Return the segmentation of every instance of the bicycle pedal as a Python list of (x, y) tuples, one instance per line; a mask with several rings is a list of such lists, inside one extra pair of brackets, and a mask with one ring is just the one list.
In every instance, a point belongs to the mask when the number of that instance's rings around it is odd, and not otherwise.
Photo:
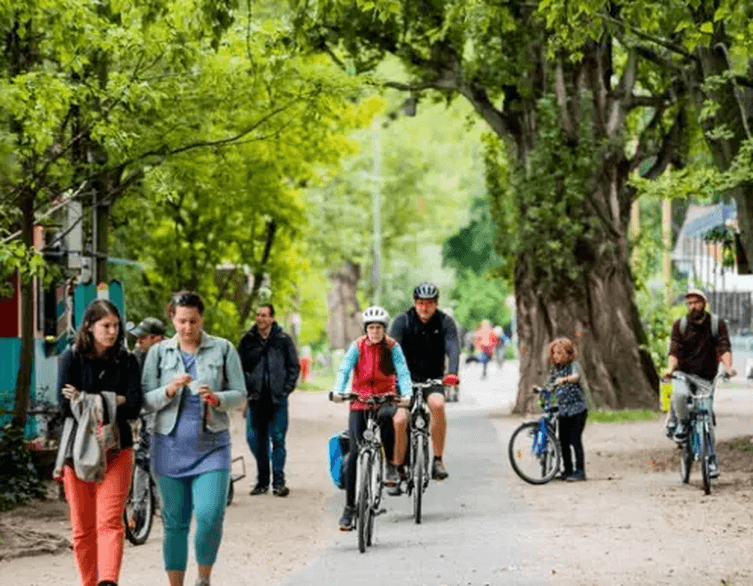
[(382, 508), (380, 509), (373, 514), (376, 516), (386, 513), (388, 511), (384, 508)]

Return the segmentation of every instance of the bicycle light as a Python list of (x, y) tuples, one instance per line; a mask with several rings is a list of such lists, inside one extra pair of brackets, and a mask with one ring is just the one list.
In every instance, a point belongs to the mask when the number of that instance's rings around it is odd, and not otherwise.
[(363, 433), (363, 438), (367, 441), (372, 441), (375, 439), (374, 432), (370, 429), (365, 429)]
[(416, 417), (415, 422), (415, 427), (418, 429), (424, 429), (426, 426), (426, 422), (424, 418), (422, 417)]

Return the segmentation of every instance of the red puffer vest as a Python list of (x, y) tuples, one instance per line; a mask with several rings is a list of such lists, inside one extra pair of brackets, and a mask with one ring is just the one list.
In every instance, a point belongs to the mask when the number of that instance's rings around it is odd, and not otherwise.
[[(380, 365), (382, 348), (385, 343), (391, 349), (395, 345), (395, 341), (385, 336), (384, 340), (377, 344), (369, 344), (367, 336), (362, 336), (355, 341), (358, 349), (359, 357), (353, 372), (352, 388), (354, 392), (358, 394), (362, 401), (373, 395), (381, 395), (394, 392), (396, 379), (395, 375), (388, 375), (383, 372)], [(351, 410), (366, 410), (370, 407), (361, 401), (352, 401), (350, 406)]]

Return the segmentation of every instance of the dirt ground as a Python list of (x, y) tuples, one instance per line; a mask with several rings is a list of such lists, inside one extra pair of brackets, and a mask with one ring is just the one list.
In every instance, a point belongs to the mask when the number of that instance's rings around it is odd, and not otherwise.
[[(751, 544), (753, 480), (753, 389), (743, 382), (721, 389), (717, 400), (719, 452), (722, 472), (708, 497), (702, 493), (697, 464), (688, 485), (680, 484), (678, 450), (662, 434), (663, 416), (647, 422), (588, 425), (584, 436), (588, 481), (577, 483), (553, 482), (544, 486), (526, 485), (511, 473), (511, 490), (522, 497), (538, 522), (520, 533), (541, 549), (541, 571), (554, 585), (573, 586), (691, 584), (753, 586), (753, 549)], [(335, 536), (337, 513), (332, 504), (333, 488), (321, 455), (327, 438), (345, 425), (346, 407), (329, 404), (320, 393), (296, 392), (292, 397), (287, 471), (291, 497), (249, 496), (254, 468), (243, 437), (243, 418), (237, 413), (233, 420), (234, 454), (244, 455), (249, 477), (235, 483), (236, 497), (228, 512), (223, 543), (213, 582), (220, 584), (277, 584), (328, 548)], [(76, 584), (65, 503), (57, 499), (55, 484), (51, 485), (51, 499), (0, 515), (0, 576), (15, 576), (12, 583), (31, 586)], [(136, 547), (126, 544), (122, 583), (161, 583), (161, 524), (157, 521), (147, 545)], [(500, 413), (492, 413), (502, 447), (520, 418)], [(188, 567), (191, 580), (196, 568)]]
[[(694, 463), (688, 485), (680, 483), (680, 450), (662, 435), (664, 414), (649, 422), (587, 424), (584, 436), (588, 480), (584, 482), (554, 481), (546, 486), (529, 486), (521, 482), (520, 492), (540, 522), (532, 534), (545, 562), (540, 569), (550, 576), (550, 583), (562, 586), (608, 586), (668, 585), (753, 586), (753, 509), (750, 504), (753, 494), (753, 388), (746, 382), (721, 383), (717, 398), (717, 447), (721, 469), (720, 477), (713, 482), (710, 496), (703, 493), (699, 465)], [(494, 417), (497, 428), (509, 437), (510, 417)]]

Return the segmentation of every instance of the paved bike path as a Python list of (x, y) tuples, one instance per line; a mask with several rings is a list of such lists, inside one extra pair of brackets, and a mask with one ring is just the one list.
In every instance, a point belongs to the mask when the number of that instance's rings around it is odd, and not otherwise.
[[(324, 556), (312, 561), (304, 571), (285, 580), (283, 586), (456, 585), (515, 585), (536, 586), (546, 582), (536, 557), (536, 521), (526, 509), (521, 496), (520, 480), (512, 472), (506, 457), (507, 432), (498, 434), (489, 418), (489, 411), (473, 399), (473, 391), (468, 390), (460, 403), (448, 405), (449, 445), (445, 458), (451, 477), (443, 482), (432, 482), (425, 494), (422, 525), (416, 525), (412, 518), (412, 501), (407, 497), (383, 497), (387, 513), (377, 517), (373, 545), (362, 555), (358, 550), (356, 532), (338, 533), (336, 526), (344, 501), (344, 492), (336, 493), (330, 503), (332, 518), (333, 544)], [(499, 385), (499, 379), (482, 381), (471, 372), (466, 373), (466, 387), (474, 386), (488, 395), (492, 385)]]

